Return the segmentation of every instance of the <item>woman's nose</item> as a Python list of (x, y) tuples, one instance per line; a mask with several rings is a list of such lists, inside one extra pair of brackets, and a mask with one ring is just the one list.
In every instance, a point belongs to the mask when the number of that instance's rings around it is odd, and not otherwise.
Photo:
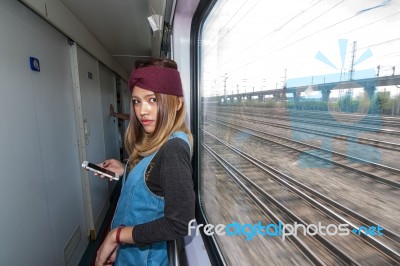
[(143, 103), (141, 104), (140, 113), (142, 116), (148, 114), (149, 112), (149, 105), (147, 103)]

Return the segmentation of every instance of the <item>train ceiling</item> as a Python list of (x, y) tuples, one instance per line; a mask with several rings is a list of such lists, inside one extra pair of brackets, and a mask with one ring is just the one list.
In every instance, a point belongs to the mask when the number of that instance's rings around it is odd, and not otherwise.
[(153, 15), (161, 15), (167, 26), (171, 24), (171, 19), (175, 6), (176, 0), (120, 0), (116, 1), (104, 0), (20, 0), (85, 49), (89, 51), (102, 62), (124, 78), (130, 73), (136, 60), (146, 58), (152, 56), (159, 56), (163, 37), (163, 30), (153, 30), (147, 18)]

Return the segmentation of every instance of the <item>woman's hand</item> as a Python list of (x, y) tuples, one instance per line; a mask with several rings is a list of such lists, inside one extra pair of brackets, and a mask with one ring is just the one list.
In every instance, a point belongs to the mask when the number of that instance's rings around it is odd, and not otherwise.
[(95, 264), (97, 266), (109, 265), (113, 265), (113, 264), (115, 260), (118, 247), (118, 245), (115, 240), (116, 238), (116, 229), (112, 229), (108, 234), (105, 239), (103, 243), (97, 252), (97, 254)]
[[(119, 161), (115, 159), (108, 159), (101, 163), (97, 164), (99, 166), (106, 169), (116, 173), (120, 176), (122, 176), (124, 172), (125, 168), (125, 165)], [(102, 178), (106, 177), (102, 175), (101, 175)], [(96, 174), (94, 175), (100, 175), (98, 174), (94, 173)]]

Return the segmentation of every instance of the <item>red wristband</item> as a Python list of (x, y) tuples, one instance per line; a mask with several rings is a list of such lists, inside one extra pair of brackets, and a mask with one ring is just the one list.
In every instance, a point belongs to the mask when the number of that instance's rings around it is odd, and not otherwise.
[(116, 243), (119, 245), (123, 244), (120, 242), (120, 235), (122, 228), (126, 227), (124, 226), (126, 225), (122, 224), (117, 228), (116, 235)]

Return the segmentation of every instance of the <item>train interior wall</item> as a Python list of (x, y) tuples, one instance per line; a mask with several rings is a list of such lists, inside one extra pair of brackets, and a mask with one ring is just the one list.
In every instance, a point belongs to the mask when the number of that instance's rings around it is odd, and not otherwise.
[[(19, 2), (10, 0), (0, 1), (0, 84), (1, 128), (0, 132), (1, 168), (0, 208), (1, 212), (0, 227), (0, 265), (77, 265), (89, 242), (90, 220), (95, 231), (98, 231), (109, 205), (108, 198), (114, 187), (114, 183), (96, 178), (82, 170), (80, 166), (82, 158), (79, 143), (79, 135), (83, 128), (82, 121), (78, 121), (76, 112), (81, 112), (81, 116), (87, 124), (86, 136), (84, 149), (88, 160), (96, 162), (109, 158), (119, 158), (119, 141), (117, 121), (109, 116), (109, 104), (117, 106), (116, 83), (115, 74), (84, 50), (78, 47), (77, 52), (79, 75), (79, 84), (74, 83), (71, 59), (72, 50), (66, 37)], [(28, 60), (31, 56), (40, 60), (40, 72), (31, 71)], [(79, 86), (82, 109), (77, 108), (75, 86)], [(85, 193), (83, 180), (87, 180), (88, 188)], [(127, 87), (126, 82), (122, 79), (121, 90)]]
[[(172, 57), (178, 64), (182, 79), (182, 84), (185, 91), (185, 102), (187, 113), (187, 123), (190, 124), (190, 116), (189, 114), (192, 108), (190, 100), (191, 96), (196, 91), (190, 90), (191, 86), (190, 78), (191, 74), (190, 58), (188, 56), (190, 53), (190, 38), (192, 18), (199, 1), (200, 0), (189, 0), (185, 1), (178, 1), (176, 8), (174, 22), (174, 29), (172, 37)], [(195, 230), (192, 230), (191, 236), (186, 236), (184, 239), (186, 257), (188, 265), (211, 265), (210, 261), (201, 236), (195, 236)], [(197, 139), (196, 134), (193, 138)], [(196, 132), (192, 130), (193, 133)]]

